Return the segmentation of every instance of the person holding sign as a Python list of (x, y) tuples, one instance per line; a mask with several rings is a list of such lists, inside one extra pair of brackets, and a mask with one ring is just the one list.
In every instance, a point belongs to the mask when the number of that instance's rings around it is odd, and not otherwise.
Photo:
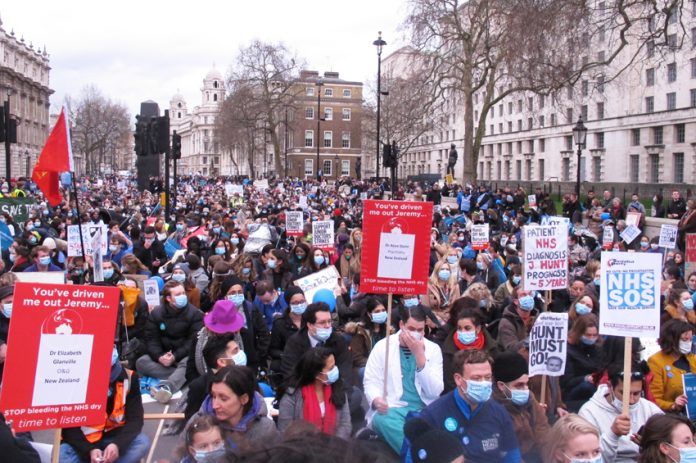
[(682, 412), (687, 402), (687, 398), (684, 394), (683, 387), (683, 374), (696, 372), (696, 355), (691, 354), (693, 333), (693, 327), (688, 322), (680, 320), (670, 320), (661, 326), (659, 342), (661, 350), (650, 357), (648, 363), (650, 370), (654, 376), (650, 385), (650, 389), (655, 399), (656, 404), (665, 412)]
[(607, 462), (626, 463), (635, 462), (639, 454), (639, 450), (636, 440), (636, 435), (651, 416), (662, 413), (658, 406), (642, 397), (643, 392), (644, 376), (641, 371), (632, 371), (630, 376), (631, 380), (629, 406), (629, 415), (622, 414), (623, 384), (623, 365), (612, 365), (608, 372), (609, 385), (601, 384), (591, 400), (580, 408), (579, 415), (595, 426), (601, 433), (600, 443), (603, 459)]
[(566, 370), (560, 381), (564, 400), (568, 406), (569, 410), (576, 412), (596, 392), (596, 387), (593, 381), (593, 374), (599, 370), (601, 359), (601, 351), (597, 344), (599, 340), (598, 321), (594, 314), (587, 314), (579, 317), (573, 324), (568, 335)]

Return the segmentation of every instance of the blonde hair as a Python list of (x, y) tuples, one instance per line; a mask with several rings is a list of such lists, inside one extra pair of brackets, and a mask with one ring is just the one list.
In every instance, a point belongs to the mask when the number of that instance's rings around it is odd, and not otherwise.
[(485, 299), (489, 300), (487, 306), (490, 306), (491, 302), (491, 298), (492, 294), (488, 288), (484, 283), (476, 282), (467, 287), (462, 297), (470, 297), (478, 301)]
[(434, 268), (429, 280), (430, 283), (436, 286), (439, 284), (440, 280), (438, 274), (441, 268), (444, 264), (448, 265), (450, 272), (450, 276), (447, 282), (451, 286), (457, 284), (457, 272), (458, 268), (456, 264), (449, 264), (445, 258), (439, 260), (435, 263)]
[(562, 460), (556, 459), (556, 454), (563, 451), (568, 442), (579, 435), (588, 434), (592, 434), (596, 436), (599, 442), (600, 435), (598, 430), (593, 426), (588, 421), (576, 414), (569, 414), (559, 419), (550, 430), (543, 453), (544, 463), (562, 463)]

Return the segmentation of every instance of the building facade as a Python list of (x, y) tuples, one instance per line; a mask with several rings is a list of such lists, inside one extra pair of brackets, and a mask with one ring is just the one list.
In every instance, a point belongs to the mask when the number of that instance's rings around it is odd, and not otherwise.
[[(0, 19), (0, 101), (5, 102), (9, 100), (11, 117), (17, 121), (17, 144), (11, 144), (11, 173), (13, 177), (30, 176), (35, 162), (43, 147), (49, 132), (49, 99), (53, 91), (49, 87), (49, 76), (50, 72), (49, 55), (44, 48), (35, 47), (31, 42), (27, 43), (23, 37), (18, 38), (13, 30), (7, 32)], [(0, 176), (4, 176), (7, 170), (5, 160), (4, 145), (0, 157)]]

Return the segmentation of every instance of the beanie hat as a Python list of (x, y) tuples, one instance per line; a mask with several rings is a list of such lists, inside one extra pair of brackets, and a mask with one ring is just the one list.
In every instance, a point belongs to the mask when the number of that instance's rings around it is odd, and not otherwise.
[(492, 371), (495, 381), (500, 381), (506, 383), (516, 380), (525, 374), (528, 374), (528, 365), (526, 360), (518, 352), (504, 352), (495, 357), (493, 362)]
[(221, 285), (221, 290), (220, 294), (223, 298), (225, 296), (232, 286), (239, 285), (243, 287), (245, 286), (244, 282), (239, 278), (235, 276), (231, 276), (224, 279)]
[(297, 294), (301, 294), (305, 295), (302, 289), (296, 286), (288, 286), (284, 294), (284, 298), (286, 303), (290, 306), (290, 301), (293, 296)]
[(462, 455), (462, 447), (459, 441), (453, 433), (437, 428), (433, 428), (426, 422), (418, 417), (407, 421), (404, 428), (405, 437), (411, 442), (411, 458), (413, 462), (442, 463), (449, 463)]

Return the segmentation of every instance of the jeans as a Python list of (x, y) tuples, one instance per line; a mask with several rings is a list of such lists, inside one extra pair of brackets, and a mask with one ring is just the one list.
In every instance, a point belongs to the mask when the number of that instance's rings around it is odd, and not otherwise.
[[(150, 439), (144, 434), (140, 433), (131, 443), (127, 449), (119, 449), (119, 457), (115, 463), (139, 463), (141, 459), (146, 457), (151, 445)], [(63, 443), (60, 447), (60, 452), (59, 463), (89, 463), (89, 459), (84, 460), (80, 458), (76, 451), (69, 444)], [(110, 439), (106, 437), (99, 442), (104, 449), (110, 443)]]
[(155, 361), (147, 354), (140, 357), (136, 362), (136, 369), (139, 375), (144, 376), (149, 376), (163, 380), (160, 385), (167, 385), (172, 393), (178, 392), (184, 385), (186, 381), (185, 377), (188, 357), (183, 358), (171, 367), (166, 367)]

